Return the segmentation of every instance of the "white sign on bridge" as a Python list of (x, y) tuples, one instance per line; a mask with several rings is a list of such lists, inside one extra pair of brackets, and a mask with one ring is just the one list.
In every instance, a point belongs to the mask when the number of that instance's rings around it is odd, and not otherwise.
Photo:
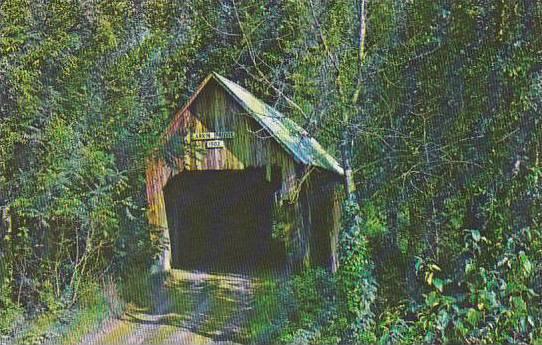
[(220, 148), (224, 148), (225, 146), (225, 144), (223, 140), (208, 140), (210, 141), (206, 141), (206, 148), (211, 149)]
[(230, 139), (235, 137), (235, 133), (232, 131), (223, 131), (219, 132), (198, 132), (192, 133), (191, 139), (196, 141), (199, 140), (213, 140), (226, 139)]

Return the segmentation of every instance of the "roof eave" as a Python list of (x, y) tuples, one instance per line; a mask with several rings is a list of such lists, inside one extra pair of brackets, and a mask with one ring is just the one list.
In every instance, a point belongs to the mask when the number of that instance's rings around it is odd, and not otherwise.
[(336, 166), (331, 167), (327, 167), (319, 165), (312, 164), (311, 162), (306, 162), (299, 157), (292, 149), (282, 142), (282, 140), (269, 128), (265, 122), (260, 119), (258, 114), (254, 114), (254, 111), (234, 92), (222, 81), (222, 78), (227, 79), (215, 72), (211, 72), (213, 77), (226, 91), (231, 96), (242, 106), (244, 110), (251, 114), (254, 119), (264, 128), (271, 133), (276, 140), (281, 146), (284, 150), (290, 154), (297, 163), (308, 166), (314, 166), (336, 174), (340, 176), (344, 176), (344, 170), (335, 160)]

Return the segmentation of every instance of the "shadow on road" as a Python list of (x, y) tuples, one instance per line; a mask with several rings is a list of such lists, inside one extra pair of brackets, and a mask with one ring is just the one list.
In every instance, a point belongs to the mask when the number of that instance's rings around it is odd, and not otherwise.
[(146, 327), (156, 332), (167, 326), (168, 330), (173, 333), (171, 337), (182, 337), (192, 333), (209, 339), (215, 342), (231, 342), (246, 344), (249, 336), (244, 332), (244, 326), (250, 321), (253, 298), (253, 285), (257, 279), (253, 274), (173, 270), (166, 276), (152, 284), (154, 290), (152, 294), (153, 304), (151, 311), (143, 311), (145, 306), (134, 305), (131, 311), (123, 316), (122, 321)]

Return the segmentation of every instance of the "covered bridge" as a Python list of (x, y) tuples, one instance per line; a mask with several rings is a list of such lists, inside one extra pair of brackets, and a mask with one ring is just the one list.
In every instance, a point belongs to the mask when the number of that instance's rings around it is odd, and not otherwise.
[(161, 146), (149, 160), (146, 176), (150, 224), (162, 229), (164, 248), (160, 263), (163, 270), (173, 268), (200, 268), (215, 269), (273, 265), (293, 268), (312, 265), (322, 265), (334, 270), (337, 264), (336, 251), (340, 216), (338, 187), (343, 174), (342, 167), (305, 130), (270, 106), (261, 101), (241, 86), (213, 72), (206, 78), (183, 109), (176, 114), (165, 132)]

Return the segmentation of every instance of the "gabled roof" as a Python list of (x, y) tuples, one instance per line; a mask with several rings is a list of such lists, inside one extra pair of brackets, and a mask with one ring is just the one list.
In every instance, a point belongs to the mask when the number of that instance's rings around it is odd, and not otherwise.
[(272, 107), (260, 100), (244, 88), (230, 80), (214, 72), (205, 79), (184, 109), (188, 107), (209, 81), (211, 79), (216, 80), (241, 106), (250, 115), (266, 130), (270, 133), (281, 146), (298, 162), (307, 165), (318, 167), (338, 174), (343, 175), (344, 171), (337, 161), (313, 138), (299, 125)]

